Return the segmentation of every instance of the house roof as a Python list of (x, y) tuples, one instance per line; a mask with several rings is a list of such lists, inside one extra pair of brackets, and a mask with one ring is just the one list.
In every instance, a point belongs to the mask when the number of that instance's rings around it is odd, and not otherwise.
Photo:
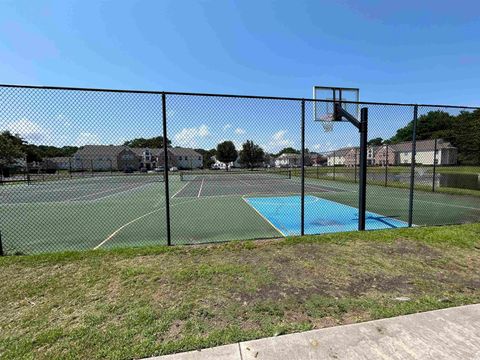
[(85, 145), (74, 154), (84, 157), (97, 156), (109, 156), (116, 157), (121, 151), (126, 150), (131, 151), (129, 147), (122, 145), (116, 146), (118, 145)]
[(201, 156), (201, 154), (190, 148), (174, 147), (173, 148), (169, 148), (169, 149), (174, 155), (179, 156)]
[[(420, 140), (416, 141), (416, 152), (429, 151), (434, 151), (435, 147), (435, 140)], [(412, 149), (412, 141), (408, 142), (404, 142), (390, 145), (395, 151), (402, 152), (410, 152)], [(445, 141), (442, 139), (437, 139), (437, 149), (456, 148), (449, 142)]]
[[(168, 147), (168, 152), (176, 156), (201, 156), (201, 154), (189, 148), (173, 147)], [(142, 156), (145, 150), (150, 150), (153, 155), (158, 156), (162, 154), (163, 154), (163, 148), (131, 148), (131, 150), (135, 152), (136, 155), (141, 156)]]
[(355, 147), (347, 147), (343, 148), (340, 148), (336, 150), (332, 151), (328, 154), (326, 155), (329, 157), (345, 156), (346, 155), (351, 151), (355, 149)]

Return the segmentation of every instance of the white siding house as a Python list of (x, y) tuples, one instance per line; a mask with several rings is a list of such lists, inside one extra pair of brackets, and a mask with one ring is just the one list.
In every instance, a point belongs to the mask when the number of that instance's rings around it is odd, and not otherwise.
[(333, 151), (328, 154), (327, 155), (327, 166), (341, 166), (345, 165), (346, 159), (347, 154), (354, 149), (351, 147), (347, 148), (341, 148), (337, 150)]
[[(435, 140), (420, 140), (416, 142), (416, 155), (415, 160), (417, 164), (430, 165), (434, 165), (435, 155)], [(436, 164), (443, 165), (453, 165), (457, 164), (457, 157), (458, 149), (442, 139), (438, 139), (437, 142)], [(412, 142), (406, 142), (402, 143), (391, 145), (396, 155), (395, 159), (397, 165), (410, 164), (412, 157)]]
[(176, 166), (181, 169), (194, 169), (203, 167), (203, 156), (199, 153), (189, 148), (184, 148), (176, 147), (169, 150), (174, 154), (176, 162)]

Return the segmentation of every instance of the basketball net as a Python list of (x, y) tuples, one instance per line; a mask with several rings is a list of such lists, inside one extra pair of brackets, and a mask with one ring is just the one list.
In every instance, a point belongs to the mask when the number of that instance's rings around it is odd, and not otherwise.
[(323, 128), (326, 133), (332, 132), (334, 128), (334, 124), (333, 119), (334, 121), (334, 114), (332, 113), (328, 113), (330, 114), (322, 115), (319, 119)]

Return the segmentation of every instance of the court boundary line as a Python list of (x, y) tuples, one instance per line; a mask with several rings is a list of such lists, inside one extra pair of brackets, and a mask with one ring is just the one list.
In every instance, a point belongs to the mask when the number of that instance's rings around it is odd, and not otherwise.
[(252, 209), (262, 218), (271, 226), (277, 231), (284, 237), (287, 237), (287, 235), (286, 235), (270, 221), (254, 207), (242, 196), (242, 200)]
[[(121, 231), (128, 226), (136, 222), (137, 221), (142, 219), (157, 212), (165, 209), (165, 206), (158, 208), (140, 216), (124, 224), (117, 229), (101, 242), (92, 249), (96, 250), (98, 249), (113, 238)], [(196, 200), (192, 199), (187, 201), (170, 204), (170, 207), (182, 204), (193, 202)]]
[(200, 198), (202, 189), (204, 184), (204, 179), (202, 179), (202, 180), (199, 191), (197, 197), (198, 198)]
[(188, 182), (184, 184), (171, 198), (172, 199), (179, 193), (188, 185), (191, 183)]

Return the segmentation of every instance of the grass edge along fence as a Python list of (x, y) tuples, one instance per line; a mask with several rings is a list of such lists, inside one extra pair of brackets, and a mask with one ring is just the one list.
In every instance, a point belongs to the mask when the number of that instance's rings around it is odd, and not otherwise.
[[(218, 226), (214, 229), (204, 229), (198, 224), (185, 225), (185, 222), (179, 224), (178, 212), (184, 211), (182, 217), (194, 219), (201, 214), (198, 209), (203, 207), (204, 212), (208, 212), (209, 207), (214, 207), (213, 196), (207, 196), (212, 187), (208, 182), (198, 181), (199, 185), (190, 186), (185, 173), (170, 173), (169, 148), (166, 141), (163, 142), (163, 179), (154, 184), (158, 190), (163, 192), (163, 198), (158, 201), (154, 210), (133, 214), (121, 224), (112, 224), (112, 232), (89, 242), (81, 243), (71, 240), (72, 245), (64, 246), (62, 242), (68, 242), (64, 234), (56, 235), (55, 239), (49, 239), (48, 234), (34, 245), (29, 244), (44, 225), (30, 218), (23, 223), (25, 228), (31, 228), (29, 234), (22, 234), (12, 240), (12, 234), (19, 225), (10, 224), (13, 218), (12, 213), (22, 216), (27, 212), (34, 212), (34, 202), (22, 208), (22, 204), (12, 203), (5, 207), (1, 227), (4, 253), (21, 253), (46, 252), (95, 248), (144, 245), (135, 240), (147, 237), (156, 238), (157, 244), (173, 245), (178, 244), (189, 244), (295, 235), (312, 234), (306, 224), (312, 216), (320, 213), (323, 200), (340, 205), (359, 209), (358, 214), (358, 229), (365, 229), (365, 218), (369, 219), (373, 216), (381, 217), (384, 211), (379, 211), (377, 206), (372, 214), (367, 214), (370, 209), (365, 206), (367, 185), (377, 185), (366, 178), (369, 169), (365, 164), (366, 156), (364, 151), (367, 137), (362, 138), (360, 150), (354, 149), (354, 184), (359, 183), (358, 195), (350, 195), (356, 192), (351, 186), (349, 191), (341, 188), (336, 198), (335, 189), (330, 183), (312, 184), (305, 161), (307, 154), (306, 134), (307, 130), (305, 124), (309, 110), (313, 103), (333, 103), (327, 100), (313, 100), (300, 98), (239, 95), (127, 90), (10, 85), (0, 85), (0, 95), (4, 95), (5, 112), (17, 115), (19, 111), (18, 98), (22, 96), (29, 96), (33, 103), (32, 107), (52, 108), (57, 95), (82, 95), (95, 93), (109, 105), (107, 99), (116, 94), (153, 96), (158, 105), (155, 109), (156, 133), (166, 139), (175, 137), (169, 131), (170, 117), (175, 117), (171, 107), (176, 104), (178, 110), (186, 110), (189, 100), (204, 110), (210, 108), (225, 110), (225, 100), (234, 101), (231, 106), (238, 106), (238, 110), (259, 110), (261, 106), (274, 109), (282, 105), (289, 108), (298, 110), (290, 120), (300, 144), (300, 152), (299, 177), (289, 175), (290, 185), (299, 180), (298, 186), (284, 186), (288, 193), (272, 192), (264, 186), (252, 189), (260, 196), (264, 190), (265, 195), (275, 199), (290, 196), (292, 202), (281, 205), (291, 210), (286, 217), (295, 218), (295, 228), (282, 226), (274, 221), (275, 214), (265, 214), (249, 202), (250, 193), (246, 190), (237, 191), (234, 184), (231, 195), (224, 186), (218, 196), (238, 200), (235, 209), (241, 209), (241, 217), (238, 221), (245, 221), (244, 233), (229, 231), (227, 227)], [(402, 215), (406, 226), (413, 226), (415, 218), (416, 204), (420, 200), (425, 208), (421, 211), (428, 212), (428, 201), (415, 199), (415, 191), (422, 189), (415, 181), (418, 112), (420, 107), (424, 113), (430, 109), (449, 109), (453, 111), (475, 111), (479, 109), (475, 107), (443, 105), (424, 105), (374, 102), (358, 102), (366, 117), (368, 107), (401, 108), (412, 119), (413, 125), (411, 137), (410, 179), (408, 185), (408, 197), (403, 198), (401, 202), (408, 202), (407, 214)], [(158, 220), (157, 233), (131, 232), (128, 239), (125, 234), (132, 224), (138, 224), (153, 217)], [(342, 116), (343, 122), (348, 121), (355, 126), (351, 127), (351, 133), (367, 131), (367, 120), (361, 127), (360, 120), (345, 112)], [(344, 228), (334, 227), (342, 221), (338, 219), (319, 219), (316, 225), (328, 227), (326, 232), (345, 231)], [(233, 215), (237, 214), (233, 208), (228, 208), (225, 201), (222, 208), (217, 207), (215, 211)], [(85, 208), (91, 209), (102, 200), (94, 198)], [(77, 217), (90, 217), (98, 213), (78, 212)], [(456, 217), (453, 222), (473, 221), (474, 217), (470, 216), (464, 219)], [(81, 106), (92, 106), (79, 100), (73, 105), (81, 110)], [(250, 226), (259, 226), (262, 230), (246, 233)], [(339, 175), (340, 169), (336, 167), (334, 159), (333, 173)], [(385, 215), (383, 222), (390, 216), (398, 216), (393, 212)], [(52, 210), (58, 217), (62, 207)], [(48, 219), (51, 225), (57, 220), (54, 216)], [(95, 178), (92, 164), (89, 176)], [(311, 206), (310, 201), (318, 202), (317, 206)], [(67, 199), (66, 203), (73, 203), (75, 199)], [(348, 200), (341, 200), (347, 192)], [(74, 232), (82, 229), (70, 229), (70, 233)], [(180, 233), (186, 228), (188, 235)], [(110, 162), (110, 174), (114, 171)], [(244, 188), (248, 187), (248, 181), (245, 181)], [(83, 204), (75, 203), (78, 209)], [(439, 192), (433, 185), (432, 191)], [(55, 208), (50, 202), (48, 208)], [(85, 232), (84, 237), (92, 236)], [(24, 243), (17, 246), (16, 241)], [(420, 220), (420, 224), (429, 223)], [(31, 183), (29, 175), (27, 183)]]

